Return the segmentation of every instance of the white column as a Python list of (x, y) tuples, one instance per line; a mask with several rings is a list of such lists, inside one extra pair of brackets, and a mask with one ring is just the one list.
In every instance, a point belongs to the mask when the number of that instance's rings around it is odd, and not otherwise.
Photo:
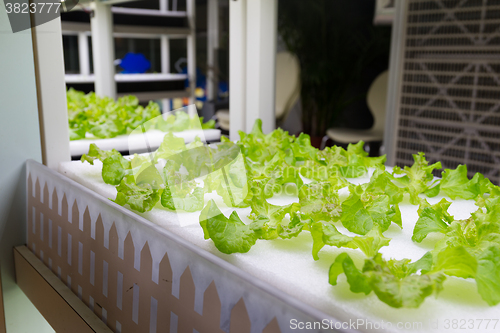
[[(167, 35), (161, 35), (160, 43), (161, 51), (161, 70), (162, 74), (166, 74), (170, 73), (170, 58), (169, 39)], [(170, 99), (162, 99), (162, 112), (164, 113), (170, 111)], [(167, 4), (166, 0), (162, 0), (159, 4), (165, 3), (166, 8)]]
[[(229, 52), (230, 78), (230, 139), (235, 140), (239, 139), (238, 130), (246, 131), (246, 118), (245, 114), (246, 106), (246, 49), (247, 45), (246, 40), (247, 36), (246, 32), (247, 28), (246, 22), (247, 18), (247, 0), (229, 1), (229, 9), (230, 17), (229, 28), (230, 34), (229, 39), (230, 48)], [(252, 1), (261, 1), (259, 0), (249, 0)]]
[(219, 11), (218, 0), (208, 0), (207, 9), (207, 64), (208, 68), (207, 73), (207, 82), (206, 87), (208, 100), (215, 100), (217, 96), (218, 85), (216, 73), (217, 62), (216, 51), (219, 46)]
[(112, 20), (111, 6), (104, 4), (99, 1), (94, 1), (90, 3), (94, 15), (91, 18), (92, 48), (93, 50), (93, 62), (95, 78), (95, 91), (98, 96), (108, 96), (116, 99), (116, 84), (114, 78), (115, 71), (114, 58), (113, 19)]
[(168, 112), (171, 111), (170, 103), (170, 99), (163, 99), (161, 100), (162, 104), (162, 112), (163, 114)]
[[(190, 95), (189, 101), (192, 105), (195, 100), (196, 78), (196, 41), (195, 10), (195, 4), (194, 0), (187, 0), (187, 14), (190, 30), (190, 34), (187, 38), (187, 69), (189, 81)], [(177, 2), (174, 0), (174, 6)]]
[(65, 79), (61, 25), (60, 17), (58, 17), (48, 22), (32, 28), (33, 45), (39, 116), (43, 163), (49, 167), (54, 169), (58, 168), (60, 162), (66, 161), (70, 161), (68, 120)]
[(159, 8), (160, 12), (164, 13), (168, 11), (169, 10), (168, 7), (168, 0), (160, 0), (159, 3)]
[(247, 132), (251, 130), (256, 119), (262, 119), (264, 133), (268, 133), (275, 129), (275, 80), (277, 33), (277, 0), (252, 0), (247, 2), (247, 35), (246, 58), (247, 81), (246, 90), (246, 121), (245, 128)]
[(161, 55), (161, 72), (164, 74), (170, 73), (170, 54), (169, 43), (169, 39), (167, 35), (161, 35), (160, 43), (161, 51), (160, 49)]
[(402, 82), (402, 76), (404, 60), (403, 48), (405, 44), (406, 19), (406, 9), (408, 4), (407, 0), (395, 1), (395, 13), (392, 27), (391, 42), (391, 47), (389, 65), (389, 76), (386, 109), (386, 115), (383, 145), (387, 158), (386, 165), (390, 166), (394, 166), (396, 157), (395, 153), (397, 142), (397, 135), (396, 128), (399, 121), (399, 102), (401, 98), (400, 89)]
[(79, 60), (80, 74), (86, 76), (90, 75), (90, 66), (88, 38), (86, 33), (84, 32), (79, 32), (78, 35), (78, 46)]

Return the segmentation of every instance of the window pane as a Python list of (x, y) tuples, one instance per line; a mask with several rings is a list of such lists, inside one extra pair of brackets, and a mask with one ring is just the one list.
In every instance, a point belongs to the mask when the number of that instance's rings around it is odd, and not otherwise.
[(94, 73), (93, 62), (92, 44), (92, 40), (90, 35), (88, 38), (88, 41), (89, 54), (90, 66), (90, 73), (92, 74)]
[(187, 62), (187, 39), (171, 39), (169, 43), (170, 47), (170, 69), (171, 73), (181, 73), (186, 72)]
[(80, 72), (79, 62), (78, 45), (78, 37), (73, 35), (63, 35), (63, 50), (64, 58), (65, 72), (68, 74), (79, 74)]
[(134, 8), (149, 9), (154, 9), (159, 10), (159, 0), (142, 0), (140, 1), (136, 1), (126, 2), (115, 5), (115, 6), (120, 7)]
[(174, 10), (181, 11), (186, 11), (186, 0), (170, 0), (169, 3), (169, 10), (176, 11)]
[[(115, 38), (115, 59), (123, 59), (127, 53), (142, 54), (149, 61), (151, 66), (145, 73), (161, 73), (161, 56), (160, 39), (152, 39), (130, 38)], [(116, 67), (116, 73), (120, 73), (124, 71), (124, 68), (118, 65)]]

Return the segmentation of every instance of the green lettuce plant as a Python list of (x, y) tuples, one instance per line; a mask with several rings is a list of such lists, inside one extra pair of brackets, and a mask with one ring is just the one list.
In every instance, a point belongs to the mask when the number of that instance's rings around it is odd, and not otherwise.
[[(423, 153), (415, 154), (412, 167), (394, 168), (391, 173), (385, 170), (385, 157), (371, 158), (362, 150), (362, 142), (347, 148), (333, 147), (321, 151), (311, 146), (309, 135), (292, 136), (280, 129), (264, 135), (259, 119), (250, 133), (240, 132), (240, 141), (233, 143), (224, 138), (218, 145), (204, 145), (199, 139), (187, 145), (170, 133), (166, 135), (162, 144), (154, 155), (125, 158), (116, 151), (104, 151), (93, 145), (81, 161), (93, 164), (97, 158), (102, 162), (102, 177), (105, 183), (116, 186), (117, 195), (114, 201), (139, 212), (149, 211), (155, 207), (189, 212), (200, 211), (199, 221), (206, 240), (210, 239), (218, 250), (227, 254), (248, 252), (259, 241), (278, 239), (291, 239), (303, 232), (310, 233), (312, 240), (311, 252), (314, 260), (318, 260), (322, 249), (326, 246), (360, 251), (366, 258), (361, 268), (357, 267), (348, 252), (343, 252), (336, 257), (328, 272), (328, 282), (336, 286), (339, 275), (344, 274), (352, 292), (368, 294), (372, 292), (383, 302), (392, 307), (419, 307), (429, 295), (438, 295), (447, 277), (475, 279), (478, 292), (488, 305), (500, 304), (500, 189), (479, 173), (468, 179), (466, 166), (443, 170), (441, 178), (435, 178), (432, 173), (442, 168), (440, 162), (429, 165)], [(431, 233), (440, 233), (444, 236), (435, 243), (435, 248), (414, 263), (407, 259), (397, 260), (384, 258), (379, 251), (390, 244), (391, 239), (383, 234), (394, 223), (399, 229), (403, 226), (399, 206), (404, 201), (418, 206), (418, 219), (413, 228), (412, 241), (420, 243)], [(465, 220), (457, 220), (447, 212), (451, 202), (444, 198), (433, 206), (425, 199), (439, 194), (455, 199), (475, 200), (478, 210)], [(204, 195), (208, 193), (217, 193), (228, 207), (237, 208), (250, 207), (249, 223), (244, 223), (235, 210), (227, 218), (212, 199), (205, 204)], [(284, 193), (297, 198), (296, 202), (285, 205), (271, 204), (267, 199)], [(348, 179), (365, 175), (373, 169), (369, 182), (359, 185), (351, 184)], [(339, 190), (345, 188), (350, 192), (347, 196), (339, 196)], [(341, 225), (354, 235), (342, 234)]]

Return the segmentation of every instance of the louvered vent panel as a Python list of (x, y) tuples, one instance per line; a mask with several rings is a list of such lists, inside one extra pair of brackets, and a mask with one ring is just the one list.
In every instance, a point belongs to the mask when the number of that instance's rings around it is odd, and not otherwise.
[(406, 35), (404, 48), (399, 107), (397, 138), (395, 156), (397, 165), (409, 165), (413, 163), (412, 154), (422, 150), (431, 161), (442, 160), (444, 168), (454, 168), (459, 164), (467, 164), (471, 176), (476, 172), (481, 172), (498, 185), (500, 178), (500, 0), (409, 0), (406, 15)]

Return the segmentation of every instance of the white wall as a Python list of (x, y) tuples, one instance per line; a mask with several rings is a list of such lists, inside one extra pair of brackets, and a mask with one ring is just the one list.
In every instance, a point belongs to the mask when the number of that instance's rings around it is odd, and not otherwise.
[(12, 246), (24, 244), (26, 239), (26, 190), (25, 161), (30, 158), (41, 162), (41, 150), (34, 71), (32, 42), (30, 30), (20, 32), (12, 34), (5, 8), (2, 4), (0, 10), (0, 191), (0, 256), (7, 328), (7, 332), (23, 333), (28, 332), (54, 332), (15, 284), (14, 277), (12, 250)]

